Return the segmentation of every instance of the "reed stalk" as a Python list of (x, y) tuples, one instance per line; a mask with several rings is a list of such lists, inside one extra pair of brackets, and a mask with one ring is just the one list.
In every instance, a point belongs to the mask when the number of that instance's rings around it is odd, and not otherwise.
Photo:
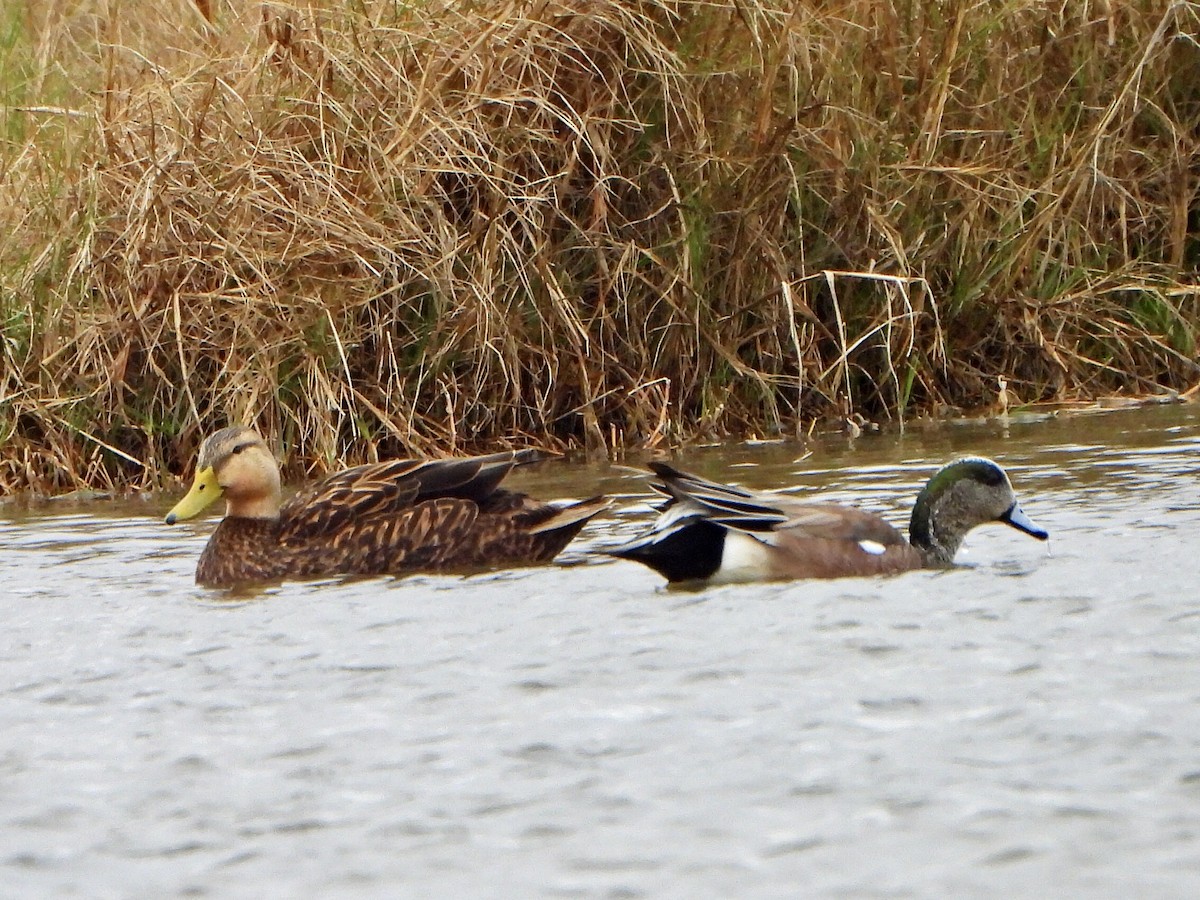
[(0, 486), (4, 491), (157, 485), (188, 468), (202, 434), (232, 421), (253, 421), (282, 448), (290, 476), (383, 456), (461, 452), (519, 443), (615, 450), (727, 437), (797, 435), (817, 422), (856, 414), (884, 421), (990, 406), (1004, 378), (1009, 405), (1186, 389), (1197, 382), (1197, 143), (1200, 132), (1200, 4), (1170, 0), (1106, 2), (903, 0), (556, 0), (403, 4), (389, 0), (301, 0), (257, 3), (54, 0), (0, 11)]

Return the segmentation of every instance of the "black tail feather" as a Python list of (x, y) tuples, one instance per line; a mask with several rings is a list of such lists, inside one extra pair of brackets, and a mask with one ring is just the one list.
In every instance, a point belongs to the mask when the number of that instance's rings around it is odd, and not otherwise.
[(701, 517), (682, 526), (665, 532), (650, 534), (606, 551), (609, 555), (642, 563), (661, 574), (670, 582), (701, 580), (712, 577), (720, 567), (724, 545), (726, 529)]

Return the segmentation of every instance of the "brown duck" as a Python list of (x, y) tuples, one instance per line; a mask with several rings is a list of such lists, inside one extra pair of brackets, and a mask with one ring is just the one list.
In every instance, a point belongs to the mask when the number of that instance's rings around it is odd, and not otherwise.
[(776, 494), (759, 493), (705, 480), (662, 463), (649, 464), (660, 480), (650, 486), (667, 497), (659, 518), (650, 531), (606, 553), (646, 564), (672, 582), (724, 582), (876, 575), (950, 566), (965, 536), (972, 528), (990, 521), (1002, 522), (1043, 541), (1049, 535), (1027, 517), (1016, 500), (1009, 478), (999, 465), (988, 459), (973, 457), (954, 461), (937, 471), (918, 495), (909, 524), (910, 544), (896, 529), (874, 514), (833, 504), (809, 503)]
[(543, 563), (552, 560), (594, 515), (608, 506), (602, 496), (564, 506), (550, 505), (498, 486), (512, 468), (547, 458), (540, 450), (520, 450), (475, 457), (438, 460), (397, 460), (355, 467), (331, 475), (282, 503), (279, 468), (262, 437), (249, 427), (231, 426), (212, 434), (201, 445), (192, 489), (166, 516), (167, 525), (194, 516), (219, 498), (226, 499), (226, 513), (201, 555), (196, 572), (198, 585), (224, 587), (274, 580), (342, 574), (396, 574), (416, 571), (469, 570), (495, 566)]

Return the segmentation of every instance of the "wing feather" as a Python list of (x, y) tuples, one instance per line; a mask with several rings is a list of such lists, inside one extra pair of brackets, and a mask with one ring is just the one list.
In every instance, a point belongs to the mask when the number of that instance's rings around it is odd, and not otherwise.
[(852, 542), (871, 541), (885, 546), (908, 545), (899, 531), (875, 515), (856, 509), (833, 504), (805, 502), (785, 495), (757, 492), (709, 481), (654, 461), (650, 466), (662, 483), (651, 483), (654, 489), (670, 498), (664, 508), (668, 510), (676, 505), (724, 527), (761, 535), (767, 532), (787, 533), (792, 541), (803, 539)]
[(354, 467), (341, 471), (298, 493), (283, 506), (280, 513), (280, 542), (292, 543), (335, 536), (340, 540), (351, 540), (346, 534), (362, 534), (359, 525), (385, 519), (399, 525), (401, 513), (431, 500), (452, 498), (482, 503), (495, 493), (499, 484), (513, 467), (543, 459), (547, 455), (535, 449), (473, 457), (433, 460), (402, 459)]

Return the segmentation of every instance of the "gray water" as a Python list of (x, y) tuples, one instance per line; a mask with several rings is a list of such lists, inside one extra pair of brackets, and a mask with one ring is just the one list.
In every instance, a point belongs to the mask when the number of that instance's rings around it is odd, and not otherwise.
[(552, 566), (461, 578), (426, 576), (291, 583), (235, 599), (194, 587), (191, 574), (213, 520), (171, 529), (160, 522), (174, 495), (121, 504), (0, 506), (0, 894), (6, 897), (1189, 897), (1200, 896), (1200, 408), (1172, 407), (958, 425), (810, 444), (770, 444), (690, 450), (677, 463), (714, 477), (859, 503), (903, 524), (917, 489), (936, 465), (964, 452), (992, 455), (1008, 468), (1027, 513), (1053, 533), (1048, 547), (1000, 525), (973, 532), (954, 572), (669, 592), (652, 571), (592, 552), (639, 529), (647, 514), (644, 477), (625, 468), (550, 462), (515, 483), (542, 498), (611, 493), (618, 503)]

